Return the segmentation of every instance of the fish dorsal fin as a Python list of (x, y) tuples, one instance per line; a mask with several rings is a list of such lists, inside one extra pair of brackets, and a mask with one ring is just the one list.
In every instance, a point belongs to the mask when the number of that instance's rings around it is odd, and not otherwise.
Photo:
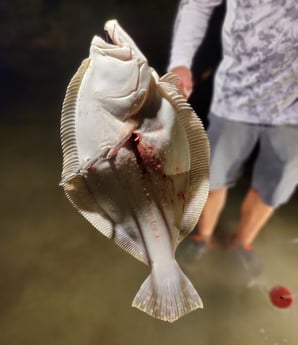
[(77, 147), (76, 142), (76, 130), (75, 126), (76, 120), (76, 111), (78, 94), (81, 84), (83, 78), (87, 68), (88, 68), (90, 61), (89, 59), (85, 59), (75, 74), (72, 78), (67, 88), (66, 94), (63, 102), (61, 120), (61, 124), (60, 129), (62, 146), (63, 156), (63, 164), (62, 179), (79, 169), (79, 160)]
[(118, 228), (116, 229), (115, 223), (113, 221), (100, 206), (96, 201), (93, 194), (90, 192), (85, 180), (81, 175), (77, 175), (71, 181), (64, 183), (64, 190), (67, 197), (77, 210), (99, 231), (105, 236), (114, 240), (115, 243), (133, 256), (146, 264), (149, 264), (143, 247), (131, 239), (125, 232)]
[(105, 235), (110, 238), (113, 236), (113, 226), (111, 221), (106, 216), (89, 191), (82, 176), (77, 175), (80, 165), (76, 137), (76, 120), (77, 102), (78, 94), (81, 84), (83, 78), (90, 61), (89, 59), (85, 59), (71, 80), (67, 88), (66, 95), (63, 103), (61, 121), (61, 136), (63, 155), (63, 163), (62, 180), (68, 176), (73, 175), (73, 177), (63, 184), (64, 190), (67, 197), (78, 210), (91, 224)]
[(181, 240), (191, 232), (196, 224), (197, 221), (206, 202), (209, 190), (209, 142), (205, 130), (201, 121), (185, 98), (179, 94), (176, 86), (177, 78), (172, 73), (168, 73), (160, 79), (160, 85), (162, 94), (170, 101), (177, 111), (177, 115), (185, 131), (189, 147), (190, 161), (190, 192), (186, 202), (185, 211), (181, 222), (180, 229), (181, 232), (180, 239)]
[(63, 155), (63, 166), (62, 179), (67, 181), (62, 184), (67, 197), (77, 210), (98, 230), (107, 237), (114, 240), (114, 242), (139, 260), (147, 264), (148, 262), (143, 248), (129, 238), (127, 234), (120, 229), (116, 229), (114, 223), (99, 205), (90, 191), (84, 177), (77, 173), (81, 165), (77, 148), (76, 131), (76, 122), (78, 95), (83, 78), (90, 62), (90, 59), (85, 59), (71, 80), (67, 88), (66, 95), (63, 103), (61, 119), (61, 136)]

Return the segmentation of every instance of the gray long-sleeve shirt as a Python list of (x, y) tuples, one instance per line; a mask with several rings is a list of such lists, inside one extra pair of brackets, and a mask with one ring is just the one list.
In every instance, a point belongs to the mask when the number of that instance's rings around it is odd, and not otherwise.
[[(213, 98), (210, 110), (218, 116), (233, 120), (255, 123), (280, 125), (281, 124), (298, 124), (298, 0), (227, 0), (227, 10), (222, 31), (223, 58), (216, 72), (214, 86)], [(204, 37), (208, 24), (209, 19), (215, 6), (220, 4), (222, 0), (181, 0), (175, 22), (170, 61), (168, 68), (183, 66), (191, 67), (193, 58)]]

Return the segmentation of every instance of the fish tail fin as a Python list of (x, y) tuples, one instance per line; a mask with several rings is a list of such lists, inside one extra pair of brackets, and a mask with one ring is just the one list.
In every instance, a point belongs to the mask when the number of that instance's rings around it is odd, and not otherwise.
[(153, 317), (164, 321), (173, 322), (182, 316), (198, 308), (203, 308), (203, 304), (200, 297), (190, 281), (182, 271), (175, 260), (174, 262), (173, 269), (165, 274), (160, 274), (157, 269), (152, 268), (152, 274), (149, 275), (140, 288), (135, 297), (132, 303), (132, 306), (137, 308)]

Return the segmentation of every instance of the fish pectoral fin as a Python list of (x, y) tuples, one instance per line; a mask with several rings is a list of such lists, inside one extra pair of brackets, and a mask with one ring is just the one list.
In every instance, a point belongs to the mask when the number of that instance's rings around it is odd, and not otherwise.
[(159, 274), (157, 270), (152, 267), (152, 273), (144, 282), (137, 293), (132, 303), (132, 306), (137, 308), (155, 318), (169, 322), (173, 322), (182, 316), (198, 308), (203, 308), (203, 304), (198, 294), (189, 280), (179, 267), (176, 261), (174, 261), (174, 269), (170, 271), (167, 275), (163, 274)]
[(60, 182), (59, 181), (59, 186), (64, 186), (65, 184), (70, 182), (78, 176), (86, 176), (90, 170), (92, 170), (96, 163), (107, 159), (107, 156), (110, 150), (111, 150), (110, 146), (106, 146), (95, 155), (86, 162), (79, 167), (76, 171), (63, 176)]
[(129, 140), (131, 138), (132, 132), (129, 132), (119, 140), (117, 144), (111, 148), (109, 150), (106, 156), (106, 159), (110, 160), (111, 159), (115, 158), (115, 157), (120, 149), (126, 145), (126, 144)]
[(105, 160), (106, 160), (111, 148), (109, 145), (104, 145), (101, 150), (92, 157), (88, 159), (86, 163), (82, 164), (77, 173), (77, 175), (81, 175), (82, 176), (86, 175), (89, 171), (93, 169), (96, 164)]
[(135, 129), (139, 127), (139, 122), (135, 117), (131, 117), (126, 120), (123, 127), (120, 132), (119, 139), (115, 146), (112, 147), (109, 151), (106, 156), (106, 159), (110, 159), (114, 158), (120, 149), (125, 146), (131, 137)]

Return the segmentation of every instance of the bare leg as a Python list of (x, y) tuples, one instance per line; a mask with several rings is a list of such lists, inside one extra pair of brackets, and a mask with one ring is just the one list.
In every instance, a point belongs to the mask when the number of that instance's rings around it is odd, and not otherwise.
[(227, 192), (227, 188), (226, 187), (210, 191), (206, 204), (203, 210), (198, 223), (197, 232), (206, 243), (210, 245), (211, 238), (217, 224), (220, 215), (222, 211), (226, 201)]
[(250, 189), (247, 194), (242, 204), (241, 209), (241, 213), (240, 220), (237, 227), (236, 232), (236, 237), (235, 244), (240, 244), (245, 248), (250, 247), (256, 237), (259, 233), (262, 228), (272, 215), (274, 212), (274, 208), (264, 203), (261, 199), (259, 195), (254, 189)]

